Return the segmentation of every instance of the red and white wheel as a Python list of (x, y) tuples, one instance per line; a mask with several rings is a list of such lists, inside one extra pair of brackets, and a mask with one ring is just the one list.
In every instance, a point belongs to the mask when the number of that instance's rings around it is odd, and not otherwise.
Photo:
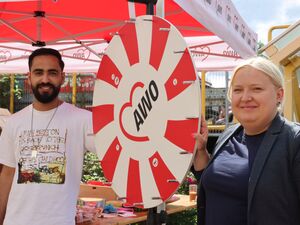
[(112, 183), (112, 187), (119, 197), (125, 198), (128, 203), (145, 208), (155, 207), (165, 201), (175, 192), (185, 176), (191, 164), (196, 143), (191, 134), (199, 131), (200, 121), (200, 87), (191, 57), (186, 43), (176, 28), (165, 20), (159, 17), (147, 15), (138, 17), (135, 22), (129, 22), (121, 28), (118, 34), (114, 35), (103, 57), (96, 79), (93, 100), (93, 123), (97, 150), (105, 176)]

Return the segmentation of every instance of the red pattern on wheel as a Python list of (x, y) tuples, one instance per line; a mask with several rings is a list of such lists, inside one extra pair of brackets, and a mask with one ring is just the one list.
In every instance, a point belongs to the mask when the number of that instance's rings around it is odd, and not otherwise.
[(129, 164), (128, 174), (132, 175), (128, 177), (127, 184), (127, 199), (126, 199), (129, 204), (135, 205), (141, 207), (143, 207), (143, 203), (141, 185), (140, 176), (139, 161), (132, 159), (130, 159)]
[[(93, 108), (93, 121), (94, 127), (93, 125), (94, 133), (98, 133), (102, 128), (113, 121), (114, 121), (114, 105), (110, 104), (108, 105), (102, 105), (94, 107)], [(102, 116), (97, 116), (100, 115)]]
[(196, 121), (191, 120), (173, 121), (168, 121), (165, 136), (165, 138), (179, 147), (183, 150), (187, 152), (193, 153), (194, 149), (194, 145), (192, 140), (193, 138), (191, 134), (197, 129), (198, 119), (196, 119)]
[(161, 199), (165, 200), (169, 198), (173, 192), (173, 190), (177, 189), (179, 185), (179, 183), (175, 177), (168, 168), (168, 167), (163, 160), (158, 152), (156, 152), (153, 156), (149, 158), (149, 161), (155, 181), (157, 186), (159, 190), (160, 196)]
[(131, 66), (139, 62), (139, 57), (137, 41), (136, 28), (134, 24), (130, 24), (130, 23), (126, 25), (128, 26), (123, 27), (119, 32), (120, 37), (122, 41), (126, 51), (130, 65)]
[(119, 159), (120, 153), (121, 155), (122, 148), (121, 144), (119, 142), (118, 138), (116, 137), (106, 152), (106, 153), (101, 162), (101, 165), (105, 176), (108, 181), (111, 182), (113, 178), (117, 163)]
[[(169, 32), (163, 32), (159, 29), (161, 28), (170, 29), (170, 24), (165, 21), (163, 21), (156, 17), (153, 18), (152, 35), (152, 40), (155, 40), (157, 41), (152, 41), (151, 50), (151, 52), (149, 64), (153, 66), (156, 70), (158, 70), (161, 62), (169, 34)], [(156, 40), (157, 36), (158, 38), (159, 36), (159, 40)]]
[(191, 81), (195, 79), (193, 75), (193, 63), (190, 58), (190, 56), (187, 49), (186, 49), (182, 55), (182, 56), (179, 62), (174, 71), (169, 78), (166, 83), (165, 86), (167, 92), (168, 100), (170, 100), (175, 97), (182, 92), (188, 87), (189, 87), (190, 83), (184, 83), (184, 81)]
[(104, 55), (102, 59), (101, 65), (99, 68), (97, 75), (97, 79), (99, 79), (105, 81), (110, 84), (116, 88), (117, 88), (122, 78), (122, 75), (116, 66), (113, 62), (108, 56)]

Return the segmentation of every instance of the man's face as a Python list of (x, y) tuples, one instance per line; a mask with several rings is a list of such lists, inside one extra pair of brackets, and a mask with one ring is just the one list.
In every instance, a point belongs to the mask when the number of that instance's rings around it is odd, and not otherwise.
[(34, 58), (32, 62), (32, 66), (28, 75), (28, 81), (31, 86), (34, 95), (37, 101), (44, 103), (49, 103), (56, 99), (59, 93), (61, 85), (63, 84), (65, 76), (60, 67), (58, 59), (54, 56), (50, 55), (41, 55)]

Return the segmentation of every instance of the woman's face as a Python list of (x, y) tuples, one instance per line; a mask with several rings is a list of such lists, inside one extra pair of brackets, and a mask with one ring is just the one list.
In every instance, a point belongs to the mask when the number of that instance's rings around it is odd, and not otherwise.
[(241, 68), (236, 74), (232, 82), (232, 110), (234, 115), (238, 121), (242, 124), (244, 128), (246, 133), (250, 135), (258, 134), (266, 130), (275, 116), (277, 112), (277, 104), (282, 101), (283, 97), (283, 89), (275, 86), (272, 81), (270, 77), (264, 73), (252, 67), (249, 66)]

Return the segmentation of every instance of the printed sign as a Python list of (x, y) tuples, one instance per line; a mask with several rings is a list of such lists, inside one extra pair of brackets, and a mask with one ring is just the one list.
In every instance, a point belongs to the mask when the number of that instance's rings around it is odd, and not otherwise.
[(67, 131), (63, 131), (59, 129), (36, 129), (32, 130), (25, 130), (20, 134), (19, 139), (20, 155), (18, 165), (19, 174), (18, 177), (18, 183), (42, 183), (63, 184), (65, 181), (66, 157), (65, 146), (66, 141)]

